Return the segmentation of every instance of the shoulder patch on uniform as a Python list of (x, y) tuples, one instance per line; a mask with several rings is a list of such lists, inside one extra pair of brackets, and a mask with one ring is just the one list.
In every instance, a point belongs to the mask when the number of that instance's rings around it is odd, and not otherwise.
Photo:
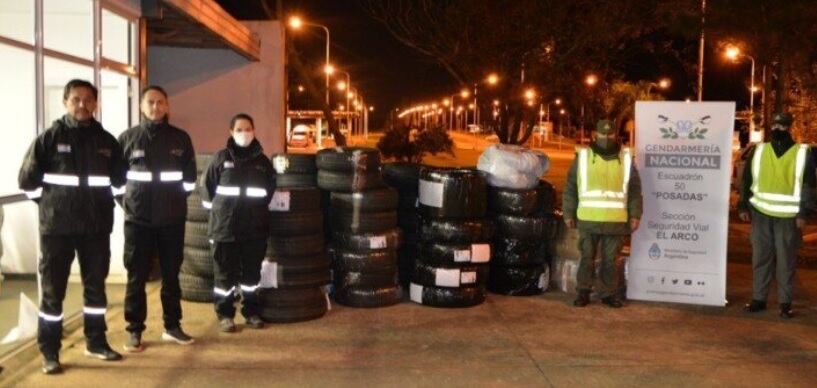
[(232, 161), (224, 161), (223, 166), (225, 168), (233, 168), (234, 166), (234, 162)]
[(144, 157), (145, 155), (145, 151), (141, 149), (134, 149), (131, 153), (131, 157), (136, 158)]
[(170, 152), (171, 154), (178, 157), (182, 156), (185, 150), (178, 148), (170, 150)]
[(59, 143), (57, 145), (57, 152), (60, 153), (70, 153), (71, 151), (71, 144)]

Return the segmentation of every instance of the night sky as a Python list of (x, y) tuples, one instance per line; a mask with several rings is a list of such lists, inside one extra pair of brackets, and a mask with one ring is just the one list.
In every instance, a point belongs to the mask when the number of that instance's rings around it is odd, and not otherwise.
[[(376, 107), (371, 119), (371, 127), (379, 127), (391, 109), (433, 99), (438, 99), (460, 89), (452, 77), (432, 60), (417, 53), (396, 40), (385, 27), (374, 20), (353, 0), (283, 0), (285, 17), (296, 15), (329, 28), (331, 36), (330, 56), (333, 65), (351, 74), (353, 86), (359, 89), (369, 104)], [(707, 54), (705, 58), (704, 99), (710, 101), (737, 101), (739, 111), (748, 105), (748, 87), (749, 63), (726, 63), (714, 50), (714, 42), (707, 42)], [(659, 59), (634, 58), (626, 76), (627, 80), (656, 79), (662, 75), (670, 76), (674, 84), (665, 96), (671, 100), (695, 99), (694, 85), (696, 81), (694, 74), (688, 76), (680, 67), (664, 63)], [(315, 28), (290, 33), (291, 43), (301, 54), (302, 60), (315, 69), (318, 86), (322, 85), (320, 69), (323, 63), (325, 43), (323, 30)], [(222, 7), (239, 19), (265, 19), (257, 0), (218, 0)], [(310, 105), (308, 101), (293, 94), (291, 101), (295, 109), (300, 105)], [(299, 82), (294, 71), (290, 71), (290, 84), (294, 86)], [(688, 60), (697, 64), (697, 50), (693, 50), (696, 56)], [(696, 48), (698, 42), (688, 42)], [(755, 102), (759, 104), (759, 94)]]

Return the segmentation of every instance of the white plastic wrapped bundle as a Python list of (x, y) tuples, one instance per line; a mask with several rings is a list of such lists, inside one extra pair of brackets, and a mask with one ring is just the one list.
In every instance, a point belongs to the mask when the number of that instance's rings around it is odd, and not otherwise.
[(518, 189), (530, 189), (537, 186), (541, 177), (547, 172), (550, 166), (549, 158), (543, 153), (527, 149), (520, 146), (510, 145), (492, 145), (486, 149), (480, 157), (476, 169), (486, 172), (489, 185), (499, 187)]

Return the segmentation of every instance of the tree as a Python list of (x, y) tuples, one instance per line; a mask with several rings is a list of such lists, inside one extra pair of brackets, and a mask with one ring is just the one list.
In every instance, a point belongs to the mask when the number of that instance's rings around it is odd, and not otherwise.
[(415, 136), (409, 126), (398, 126), (391, 129), (387, 130), (377, 143), (377, 147), (386, 158), (393, 158), (398, 161), (405, 161), (413, 163), (420, 163), (424, 155), (429, 154), (435, 155), (439, 153), (447, 153), (453, 156), (453, 141), (443, 127), (434, 127), (418, 133)]

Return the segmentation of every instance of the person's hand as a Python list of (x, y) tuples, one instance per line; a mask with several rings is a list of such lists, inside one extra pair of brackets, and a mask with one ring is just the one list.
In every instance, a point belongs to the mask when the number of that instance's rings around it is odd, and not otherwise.
[(750, 220), (750, 215), (748, 211), (743, 211), (739, 212), (739, 219), (744, 222), (749, 222)]
[(640, 219), (635, 218), (631, 218), (630, 220), (630, 224), (631, 232), (635, 232), (639, 227), (640, 223)]
[(577, 228), (576, 227), (576, 220), (571, 218), (565, 218), (564, 221), (567, 227), (571, 229)]
[(802, 218), (796, 218), (796, 225), (798, 229), (803, 229), (806, 224), (806, 219)]

